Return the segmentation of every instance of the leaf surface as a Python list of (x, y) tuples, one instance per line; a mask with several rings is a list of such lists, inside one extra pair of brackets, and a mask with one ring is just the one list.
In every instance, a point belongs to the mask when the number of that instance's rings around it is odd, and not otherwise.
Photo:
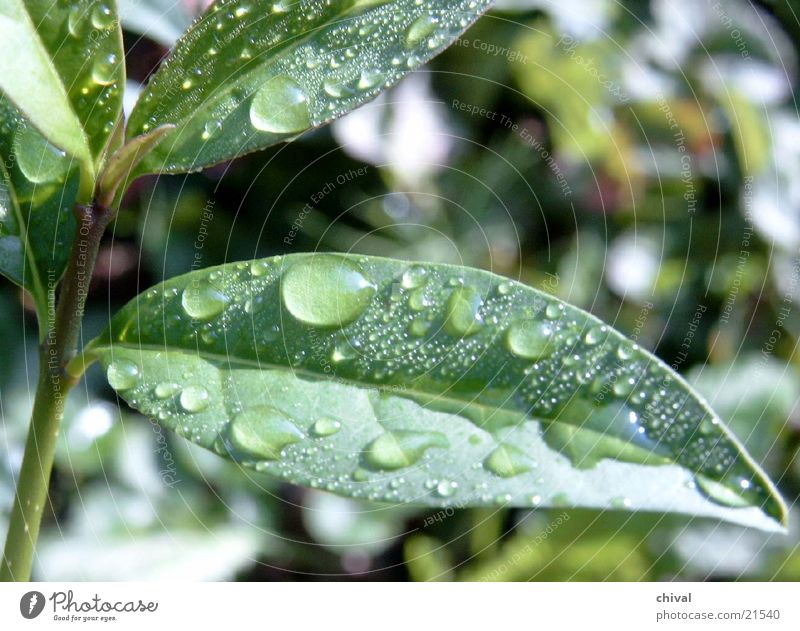
[(36, 127), (49, 142), (88, 166), (87, 170), (92, 172), (121, 111), (124, 70), (121, 34), (114, 0), (79, 0), (75, 2), (54, 2), (50, 0), (0, 0), (0, 88), (32, 125)]
[(176, 124), (176, 129), (143, 163), (145, 172), (182, 172), (196, 170), (289, 139), (340, 116), (367, 101), (446, 48), (491, 4), (490, 0), (447, 0), (425, 4), (413, 0), (269, 1), (233, 0), (216, 2), (193, 25), (149, 83), (131, 115), (128, 132), (130, 138), (164, 124)]
[(349, 255), (298, 254), (196, 271), (158, 285), (125, 306), (87, 351), (104, 363), (111, 386), (132, 406), (190, 440), (244, 465), (289, 481), (358, 498), (439, 506), (506, 504), (518, 506), (567, 506), (672, 512), (715, 517), (767, 529), (778, 529), (786, 511), (774, 487), (703, 400), (666, 365), (587, 313), (522, 284), (480, 270)]
[(75, 228), (75, 220), (71, 210), (77, 196), (79, 180), (78, 169), (69, 157), (46, 140), (16, 109), (8, 100), (0, 95), (0, 273), (31, 292), (40, 315), (46, 313), (48, 288), (53, 289), (65, 269)]

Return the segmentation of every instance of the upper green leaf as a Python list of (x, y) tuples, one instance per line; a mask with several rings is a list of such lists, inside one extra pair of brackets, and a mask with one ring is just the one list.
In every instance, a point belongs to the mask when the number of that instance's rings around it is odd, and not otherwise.
[(84, 163), (86, 170), (94, 174), (96, 160), (101, 154), (120, 114), (124, 73), (121, 33), (114, 0), (80, 0), (76, 2), (55, 2), (51, 0), (0, 0), (0, 88), (48, 141)]
[(75, 230), (75, 219), (71, 211), (78, 192), (79, 175), (76, 166), (66, 154), (48, 142), (4, 97), (0, 96), (0, 164), (2, 193), (0, 197), (0, 272), (29, 291), (33, 297), (40, 315), (47, 313), (48, 289), (53, 290), (65, 268)]
[(306, 130), (326, 123), (364, 103), (445, 48), (492, 4), (490, 0), (443, 0), (432, 4), (411, 0), (342, 0), (337, 2), (314, 0), (223, 0), (212, 5), (176, 45), (175, 50), (150, 81), (130, 117), (128, 136), (132, 137), (164, 124), (176, 124), (176, 130), (143, 162), (144, 170), (175, 172), (196, 170), (293, 137)]
[(248, 466), (299, 484), (316, 486), (347, 495), (387, 501), (460, 506), (505, 503), (521, 506), (575, 506), (680, 512), (721, 518), (775, 530), (786, 511), (771, 483), (699, 396), (662, 362), (584, 312), (524, 285), (479, 270), (356, 256), (306, 254), (225, 265), (172, 279), (139, 296), (114, 317), (108, 331), (88, 347), (105, 364), (110, 385), (132, 406), (193, 441)]

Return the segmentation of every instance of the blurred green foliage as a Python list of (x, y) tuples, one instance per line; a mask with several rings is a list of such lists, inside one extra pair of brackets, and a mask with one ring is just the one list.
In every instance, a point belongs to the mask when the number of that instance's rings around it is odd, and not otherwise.
[[(346, 119), (288, 144), (193, 175), (141, 179), (129, 192), (99, 262), (85, 322), (85, 340), (95, 336), (116, 308), (156, 281), (202, 266), (293, 251), (334, 250), (473, 265), (520, 279), (591, 311), (672, 364), (699, 388), (778, 484), (792, 510), (788, 535), (770, 535), (708, 521), (628, 512), (467, 510), (430, 511), (362, 503), (280, 484), (244, 471), (169, 434), (119, 405), (95, 368), (70, 402), (36, 569), (37, 579), (250, 579), (537, 580), (800, 579), (800, 529), (796, 505), (800, 492), (799, 342), (800, 330), (800, 121), (797, 114), (798, 25), (781, 0), (757, 4), (653, 0), (647, 2), (507, 0), (433, 63)], [(35, 324), (26, 298), (6, 282), (0, 289), (0, 331), (9, 354), (0, 369), (0, 412), (3, 418), (0, 454), (0, 529), (4, 529), (25, 432), (35, 371)], [(175, 28), (175, 12), (153, 40), (139, 38), (135, 19), (126, 37), (133, 80), (145, 81)]]

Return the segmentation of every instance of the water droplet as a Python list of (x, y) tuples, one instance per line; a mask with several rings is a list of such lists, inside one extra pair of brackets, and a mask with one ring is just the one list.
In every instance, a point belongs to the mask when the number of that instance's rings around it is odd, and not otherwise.
[(424, 14), (418, 18), (411, 24), (406, 33), (405, 41), (407, 48), (414, 48), (423, 40), (432, 34), (436, 27), (437, 23), (435, 18), (429, 14)]
[(408, 304), (411, 309), (415, 311), (421, 311), (432, 305), (432, 301), (428, 298), (425, 288), (421, 288), (411, 291), (409, 297)]
[(551, 325), (531, 319), (527, 319), (512, 324), (509, 328), (506, 335), (506, 343), (511, 352), (522, 358), (534, 360), (548, 356), (556, 349), (551, 340), (553, 331)]
[(701, 474), (696, 474), (695, 478), (697, 485), (708, 498), (717, 503), (734, 508), (750, 506), (753, 503), (744, 495), (745, 488), (739, 486), (739, 488), (733, 488), (720, 481), (714, 480)]
[(340, 421), (325, 417), (327, 418), (322, 418), (316, 421), (313, 427), (314, 433), (319, 436), (329, 436), (338, 433), (342, 426)]
[(343, 258), (331, 255), (311, 255), (293, 265), (284, 273), (281, 284), (281, 292), (284, 305), (291, 314), (300, 321), (312, 326), (329, 327), (341, 327), (351, 322), (360, 316), (368, 306), (375, 292), (375, 286), (368, 281), (356, 264)]
[(414, 289), (422, 287), (427, 284), (428, 278), (428, 274), (427, 269), (421, 266), (413, 266), (404, 272), (401, 278), (401, 284), (404, 289)]
[(607, 334), (607, 328), (604, 326), (595, 326), (586, 333), (584, 337), (584, 342), (589, 346), (596, 345), (600, 343), (606, 338)]
[(458, 485), (456, 482), (446, 481), (446, 480), (438, 483), (436, 487), (436, 493), (441, 497), (449, 497), (453, 495), (457, 489)]
[(154, 392), (155, 396), (159, 399), (167, 399), (172, 397), (179, 393), (182, 389), (179, 384), (171, 382), (161, 382), (155, 387)]
[(431, 327), (431, 323), (422, 318), (417, 318), (413, 320), (409, 327), (409, 331), (413, 336), (418, 337), (422, 337), (426, 335), (429, 331)]
[(138, 366), (134, 363), (128, 360), (121, 359), (112, 362), (108, 367), (106, 373), (107, 379), (112, 388), (116, 390), (127, 390), (135, 387), (138, 381), (140, 374)]
[(65, 153), (48, 142), (33, 126), (28, 124), (18, 131), (14, 136), (13, 146), (18, 166), (24, 175), (33, 183), (40, 183), (61, 181), (69, 166), (69, 160)]
[(630, 499), (626, 497), (616, 497), (611, 500), (610, 504), (612, 508), (617, 509), (628, 509), (633, 505)]
[(552, 320), (558, 319), (562, 316), (564, 309), (563, 305), (555, 302), (551, 302), (546, 306), (545, 313), (546, 317)]
[(492, 451), (485, 461), (485, 467), (494, 474), (504, 478), (508, 478), (516, 476), (531, 470), (536, 466), (536, 462), (524, 452), (518, 448), (511, 445), (503, 444)]
[(86, 19), (87, 15), (86, 7), (81, 3), (75, 3), (69, 8), (67, 22), (69, 32), (73, 37), (80, 38), (85, 34), (88, 23)]
[(497, 290), (500, 295), (504, 296), (510, 294), (513, 289), (513, 285), (508, 282), (503, 282), (498, 285)]
[(187, 412), (192, 413), (196, 413), (206, 409), (209, 403), (209, 393), (203, 386), (188, 386), (180, 393), (179, 401), (182, 408)]
[(301, 86), (292, 79), (286, 76), (280, 75), (269, 80), (254, 94), (250, 107), (250, 119), (253, 126), (258, 130), (280, 134), (300, 132), (309, 127), (311, 122), (308, 106), (308, 98)]
[(269, 261), (261, 260), (256, 260), (251, 263), (250, 268), (250, 272), (253, 276), (258, 277), (264, 276), (268, 273), (270, 268)]
[(438, 432), (424, 432), (397, 430), (383, 434), (370, 443), (365, 452), (365, 458), (368, 464), (377, 469), (393, 470), (409, 466), (418, 461), (428, 449), (435, 447), (446, 448), (450, 445), (445, 435)]
[(91, 23), (96, 29), (103, 30), (109, 30), (114, 24), (114, 15), (109, 7), (102, 3), (98, 3), (93, 8), (91, 12)]
[(377, 86), (384, 82), (385, 78), (385, 74), (377, 70), (367, 70), (362, 72), (357, 84), (357, 88), (361, 90), (368, 90)]
[(464, 337), (473, 335), (483, 328), (483, 321), (480, 315), (479, 310), (483, 303), (481, 296), (471, 287), (456, 287), (448, 300), (446, 310), (446, 321), (444, 327), (445, 332), (454, 337)]
[(230, 442), (235, 449), (266, 460), (275, 460), (279, 459), (284, 448), (301, 440), (305, 437), (302, 431), (285, 417), (281, 412), (269, 406), (257, 406), (244, 411), (235, 416), (229, 429)]
[(92, 78), (95, 83), (99, 85), (109, 85), (115, 82), (116, 78), (116, 74), (118, 67), (118, 60), (116, 54), (107, 54), (109, 55), (99, 57), (94, 63), (92, 67)]
[(212, 284), (209, 279), (203, 279), (201, 280), (193, 281), (184, 289), (181, 299), (181, 303), (185, 311), (190, 317), (201, 320), (207, 320), (219, 315), (230, 301), (229, 297), (222, 292)]

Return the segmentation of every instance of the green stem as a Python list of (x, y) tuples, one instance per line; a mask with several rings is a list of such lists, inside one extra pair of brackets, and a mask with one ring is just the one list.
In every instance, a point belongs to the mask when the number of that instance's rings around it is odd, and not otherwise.
[(63, 416), (65, 399), (76, 379), (67, 373), (66, 366), (76, 353), (86, 298), (101, 239), (111, 217), (107, 209), (95, 204), (91, 206), (77, 205), (75, 211), (79, 223), (54, 319), (45, 325), (46, 337), (40, 348), (40, 370), (32, 417), (21, 468), (0, 573), (0, 581), (28, 581), (30, 577), (34, 549), (37, 540), (44, 508), (48, 498), (48, 489), (58, 434)]

